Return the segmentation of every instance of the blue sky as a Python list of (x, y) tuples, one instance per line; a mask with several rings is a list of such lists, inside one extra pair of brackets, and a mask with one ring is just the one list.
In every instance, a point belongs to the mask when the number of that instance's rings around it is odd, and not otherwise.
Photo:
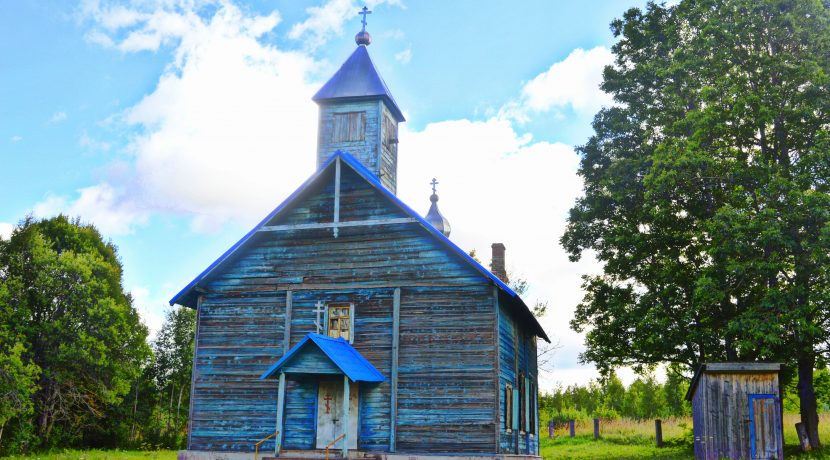
[[(63, 211), (93, 223), (118, 246), (125, 268), (125, 286), (132, 291), (146, 323), (155, 331), (172, 296), (313, 172), (317, 109), (309, 98), (354, 49), (353, 35), (359, 30), (358, 1), (338, 0), (325, 2), (204, 0), (98, 1), (21, 0), (0, 5), (0, 237), (29, 212), (44, 217)], [(452, 240), (488, 260), (490, 242), (502, 241), (507, 247), (508, 268), (531, 283), (528, 301), (547, 300), (550, 305), (542, 324), (563, 344), (542, 384), (584, 382), (595, 375), (592, 367), (577, 363), (582, 339), (566, 327), (580, 296), (580, 275), (599, 270), (591, 258), (572, 264), (558, 245), (567, 212), (581, 188), (573, 146), (586, 141), (594, 112), (611, 100), (597, 89), (602, 67), (611, 62), (609, 22), (630, 7), (643, 5), (635, 0), (590, 2), (528, 1), (524, 2), (400, 0), (370, 2), (369, 30), (373, 37), (369, 52), (407, 118), (400, 144), (399, 195), (416, 210), (427, 211), (430, 178), (438, 177), (442, 210), (453, 225)]]

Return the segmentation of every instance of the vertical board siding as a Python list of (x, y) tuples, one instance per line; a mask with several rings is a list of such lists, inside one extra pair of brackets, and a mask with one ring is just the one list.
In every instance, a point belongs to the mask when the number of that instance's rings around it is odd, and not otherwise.
[(422, 452), (495, 452), (493, 433), (494, 427), (493, 410), (494, 395), (493, 367), (495, 360), (495, 342), (492, 310), (493, 306), (492, 291), (488, 284), (461, 288), (402, 288), (400, 314), (400, 336), (398, 418), (396, 435), (398, 450)]
[[(232, 298), (222, 295), (206, 294), (200, 307), (199, 324), (199, 340), (194, 363), (196, 377), (194, 384), (193, 418), (191, 422), (191, 450), (250, 451), (255, 442), (274, 432), (276, 405), (276, 382), (259, 380), (259, 376), (265, 368), (282, 355), (282, 337), (285, 293), (253, 293), (247, 297)], [(269, 441), (263, 448), (273, 449), (274, 443)]]
[(750, 458), (750, 419), (748, 398), (750, 394), (772, 394), (778, 396), (778, 379), (775, 373), (764, 374), (713, 373), (704, 372), (700, 377), (692, 399), (695, 442), (695, 457), (699, 459), (715, 460), (723, 458), (735, 459)]
[(381, 102), (382, 112), (382, 122), (381, 127), (382, 131), (381, 142), (381, 152), (379, 176), (381, 183), (394, 193), (396, 193), (397, 153), (398, 148), (396, 143), (398, 136), (398, 123), (385, 104)]

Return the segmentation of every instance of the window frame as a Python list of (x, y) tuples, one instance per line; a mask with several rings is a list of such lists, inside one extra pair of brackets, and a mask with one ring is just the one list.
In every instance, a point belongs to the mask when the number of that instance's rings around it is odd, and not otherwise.
[(348, 304), (349, 310), (349, 335), (348, 344), (353, 344), (355, 334), (354, 321), (354, 312), (355, 310), (353, 302), (327, 302), (324, 316), (325, 334), (326, 336), (332, 338), (338, 338), (342, 336), (333, 337), (329, 334), (330, 330), (329, 319), (330, 317), (329, 313), (332, 308), (342, 308)]
[(527, 419), (526, 397), (527, 399), (526, 378), (524, 372), (520, 371), (518, 375), (519, 399), (519, 433), (523, 435), (527, 432)]
[[(367, 123), (367, 116), (365, 111), (352, 111), (350, 112), (336, 112), (332, 114), (332, 120), (331, 143), (356, 142), (365, 142)], [(355, 129), (352, 131), (352, 123), (355, 123)], [(355, 133), (356, 137), (350, 135)]]

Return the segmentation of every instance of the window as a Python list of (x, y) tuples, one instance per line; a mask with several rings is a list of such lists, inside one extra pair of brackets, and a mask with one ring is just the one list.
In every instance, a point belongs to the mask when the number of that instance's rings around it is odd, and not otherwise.
[(365, 112), (349, 112), (347, 113), (337, 113), (333, 114), (333, 119), (332, 142), (339, 142), (362, 141), (365, 139), (366, 124), (366, 116)]
[(523, 372), (519, 372), (518, 380), (519, 402), (519, 429), (521, 433), (525, 432), (527, 427), (526, 412), (526, 384), (524, 374)]
[(514, 396), (513, 387), (511, 384), (507, 384), (505, 388), (504, 406), (505, 410), (504, 416), (505, 424), (505, 431), (510, 434), (512, 431), (514, 419), (513, 414), (513, 400)]
[(388, 115), (384, 114), (383, 119), (383, 145), (388, 151), (394, 152), (398, 141), (397, 136), (397, 127), (395, 123)]
[(327, 328), (327, 336), (335, 338), (341, 337), (350, 343), (352, 342), (353, 316), (353, 304), (347, 303), (333, 303), (328, 305), (327, 318), (328, 327)]

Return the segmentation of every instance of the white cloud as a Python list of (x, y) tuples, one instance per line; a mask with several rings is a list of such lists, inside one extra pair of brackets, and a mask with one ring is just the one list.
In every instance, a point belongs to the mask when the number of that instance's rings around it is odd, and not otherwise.
[(10, 238), (11, 234), (14, 229), (15, 226), (13, 224), (2, 222), (0, 222), (0, 239), (4, 239), (8, 240)]
[(518, 120), (525, 119), (532, 112), (544, 112), (569, 108), (580, 114), (591, 115), (597, 112), (601, 107), (611, 105), (613, 101), (611, 96), (600, 89), (603, 68), (613, 62), (613, 55), (609, 49), (600, 46), (587, 51), (580, 48), (575, 49), (563, 60), (552, 64), (549, 69), (538, 75), (523, 86), (520, 100), (506, 106), (504, 111)]
[(149, 217), (147, 210), (140, 209), (135, 201), (128, 198), (128, 194), (123, 190), (116, 189), (106, 182), (77, 190), (78, 195), (73, 199), (63, 196), (52, 195), (34, 206), (33, 213), (39, 217), (50, 217), (60, 213), (73, 217), (78, 216), (84, 221), (93, 224), (105, 235), (131, 234), (135, 226), (146, 223)]
[(109, 142), (99, 141), (91, 137), (84, 131), (79, 139), (79, 145), (85, 149), (92, 151), (108, 152), (112, 146)]
[(54, 113), (50, 119), (50, 123), (59, 123), (66, 120), (68, 117), (65, 111), (59, 111)]
[(358, 12), (364, 3), (371, 11), (378, 5), (385, 3), (402, 6), (401, 2), (397, 0), (377, 0), (360, 3), (350, 0), (330, 0), (321, 6), (312, 7), (305, 9), (309, 16), (305, 21), (295, 24), (288, 33), (289, 37), (295, 39), (303, 39), (307, 48), (314, 49), (323, 45), (332, 37), (342, 35), (344, 23), (357, 17)]
[(430, 181), (433, 176), (438, 179), (439, 207), (452, 226), (451, 239), (466, 251), (474, 249), (488, 267), (492, 242), (505, 243), (507, 267), (527, 279), (531, 289), (524, 297), (529, 304), (538, 299), (549, 301), (548, 313), (541, 321), (551, 338), (563, 345), (553, 360), (554, 374), (544, 383), (551, 386), (559, 372), (586, 368), (575, 361), (583, 347), (581, 335), (570, 330), (568, 326), (574, 307), (582, 298), (580, 274), (600, 269), (592, 257), (586, 257), (578, 264), (571, 263), (558, 241), (565, 227), (568, 210), (581, 192), (582, 184), (576, 173), (579, 158), (569, 145), (535, 141), (528, 135), (520, 135), (509, 120), (496, 117), (484, 121), (456, 120), (428, 124), (423, 131), (415, 133), (402, 128), (399, 158), (399, 197), (423, 215), (429, 207)]
[(15, 143), (19, 142), (23, 140), (23, 137), (18, 135), (15, 135), (10, 138), (10, 141)]
[(394, 59), (399, 62), (403, 64), (407, 64), (411, 61), (412, 55), (412, 53), (411, 48), (406, 48), (406, 49), (396, 54), (395, 53)]
[(133, 306), (137, 309), (142, 320), (149, 330), (149, 339), (153, 340), (162, 326), (164, 321), (167, 304), (163, 299), (151, 296), (149, 288), (143, 287), (134, 287), (130, 292), (133, 299)]

